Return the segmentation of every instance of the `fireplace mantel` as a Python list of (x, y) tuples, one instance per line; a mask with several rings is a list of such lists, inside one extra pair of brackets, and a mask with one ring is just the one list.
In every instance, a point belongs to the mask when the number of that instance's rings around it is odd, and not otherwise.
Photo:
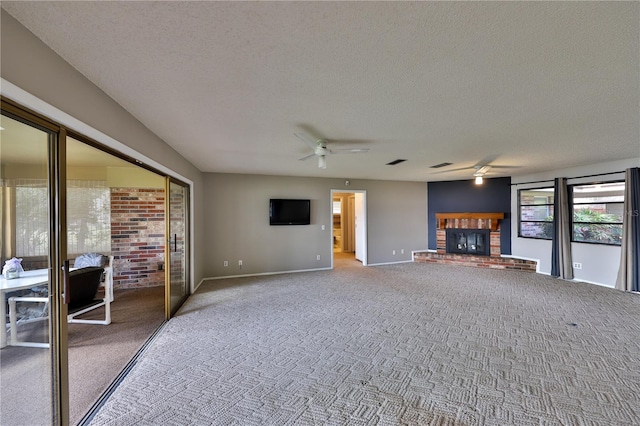
[(473, 219), (487, 221), (487, 228), (493, 231), (497, 231), (499, 224), (499, 220), (504, 219), (504, 213), (481, 213), (460, 212), (456, 213), (436, 213), (436, 219), (437, 229), (444, 229), (448, 227), (446, 223), (448, 220)]

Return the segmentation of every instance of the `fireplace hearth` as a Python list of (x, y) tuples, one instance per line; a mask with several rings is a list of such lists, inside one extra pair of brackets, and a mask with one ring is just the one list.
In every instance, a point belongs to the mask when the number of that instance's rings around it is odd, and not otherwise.
[(446, 229), (446, 252), (454, 254), (469, 254), (485, 256), (490, 256), (490, 231), (485, 229)]

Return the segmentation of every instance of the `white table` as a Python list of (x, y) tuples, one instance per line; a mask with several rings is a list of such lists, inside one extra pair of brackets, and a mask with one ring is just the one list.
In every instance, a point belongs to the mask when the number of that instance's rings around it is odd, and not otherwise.
[[(0, 319), (2, 320), (0, 330), (0, 349), (7, 346), (6, 313), (6, 295), (5, 293), (34, 287), (48, 284), (49, 280), (49, 269), (39, 269), (21, 272), (19, 278), (6, 280), (4, 276), (0, 274)], [(105, 298), (108, 305), (113, 301), (113, 286), (112, 267), (110, 265), (104, 268), (106, 274), (106, 278), (104, 283), (105, 291)], [(70, 271), (77, 269), (72, 267)]]
[(6, 314), (6, 295), (5, 293), (34, 287), (49, 283), (49, 269), (40, 269), (23, 272), (21, 272), (19, 278), (11, 279), (7, 280), (3, 275), (0, 275), (0, 318), (2, 321), (0, 329), (0, 348), (3, 348), (7, 346)]

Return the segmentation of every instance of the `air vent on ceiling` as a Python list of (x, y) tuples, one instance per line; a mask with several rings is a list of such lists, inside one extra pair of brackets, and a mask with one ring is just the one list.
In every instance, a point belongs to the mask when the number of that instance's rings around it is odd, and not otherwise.
[(388, 163), (385, 164), (387, 165), (396, 165), (403, 162), (408, 161), (405, 159), (397, 159)]
[(437, 164), (429, 167), (432, 168), (440, 168), (452, 165), (453, 163), (448, 162), (444, 162), (439, 164)]

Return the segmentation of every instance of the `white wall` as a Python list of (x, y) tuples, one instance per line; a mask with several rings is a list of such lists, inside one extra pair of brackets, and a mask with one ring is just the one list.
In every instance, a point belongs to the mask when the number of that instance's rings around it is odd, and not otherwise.
[[(550, 171), (542, 173), (512, 178), (512, 215), (516, 219), (512, 221), (512, 252), (513, 256), (539, 260), (539, 272), (550, 275), (551, 269), (551, 241), (518, 237), (518, 189), (533, 188), (544, 186), (553, 186), (553, 179), (557, 177), (567, 177), (569, 184), (579, 184), (605, 180), (624, 179), (624, 174), (613, 174), (605, 176), (578, 178), (584, 176), (625, 171), (628, 167), (640, 167), (640, 157), (637, 158), (566, 169)], [(618, 271), (621, 249), (617, 246), (580, 243), (572, 243), (572, 262), (582, 263), (582, 269), (574, 269), (574, 279), (581, 281), (612, 287), (614, 287)], [(527, 182), (548, 181), (545, 183), (527, 183)]]

